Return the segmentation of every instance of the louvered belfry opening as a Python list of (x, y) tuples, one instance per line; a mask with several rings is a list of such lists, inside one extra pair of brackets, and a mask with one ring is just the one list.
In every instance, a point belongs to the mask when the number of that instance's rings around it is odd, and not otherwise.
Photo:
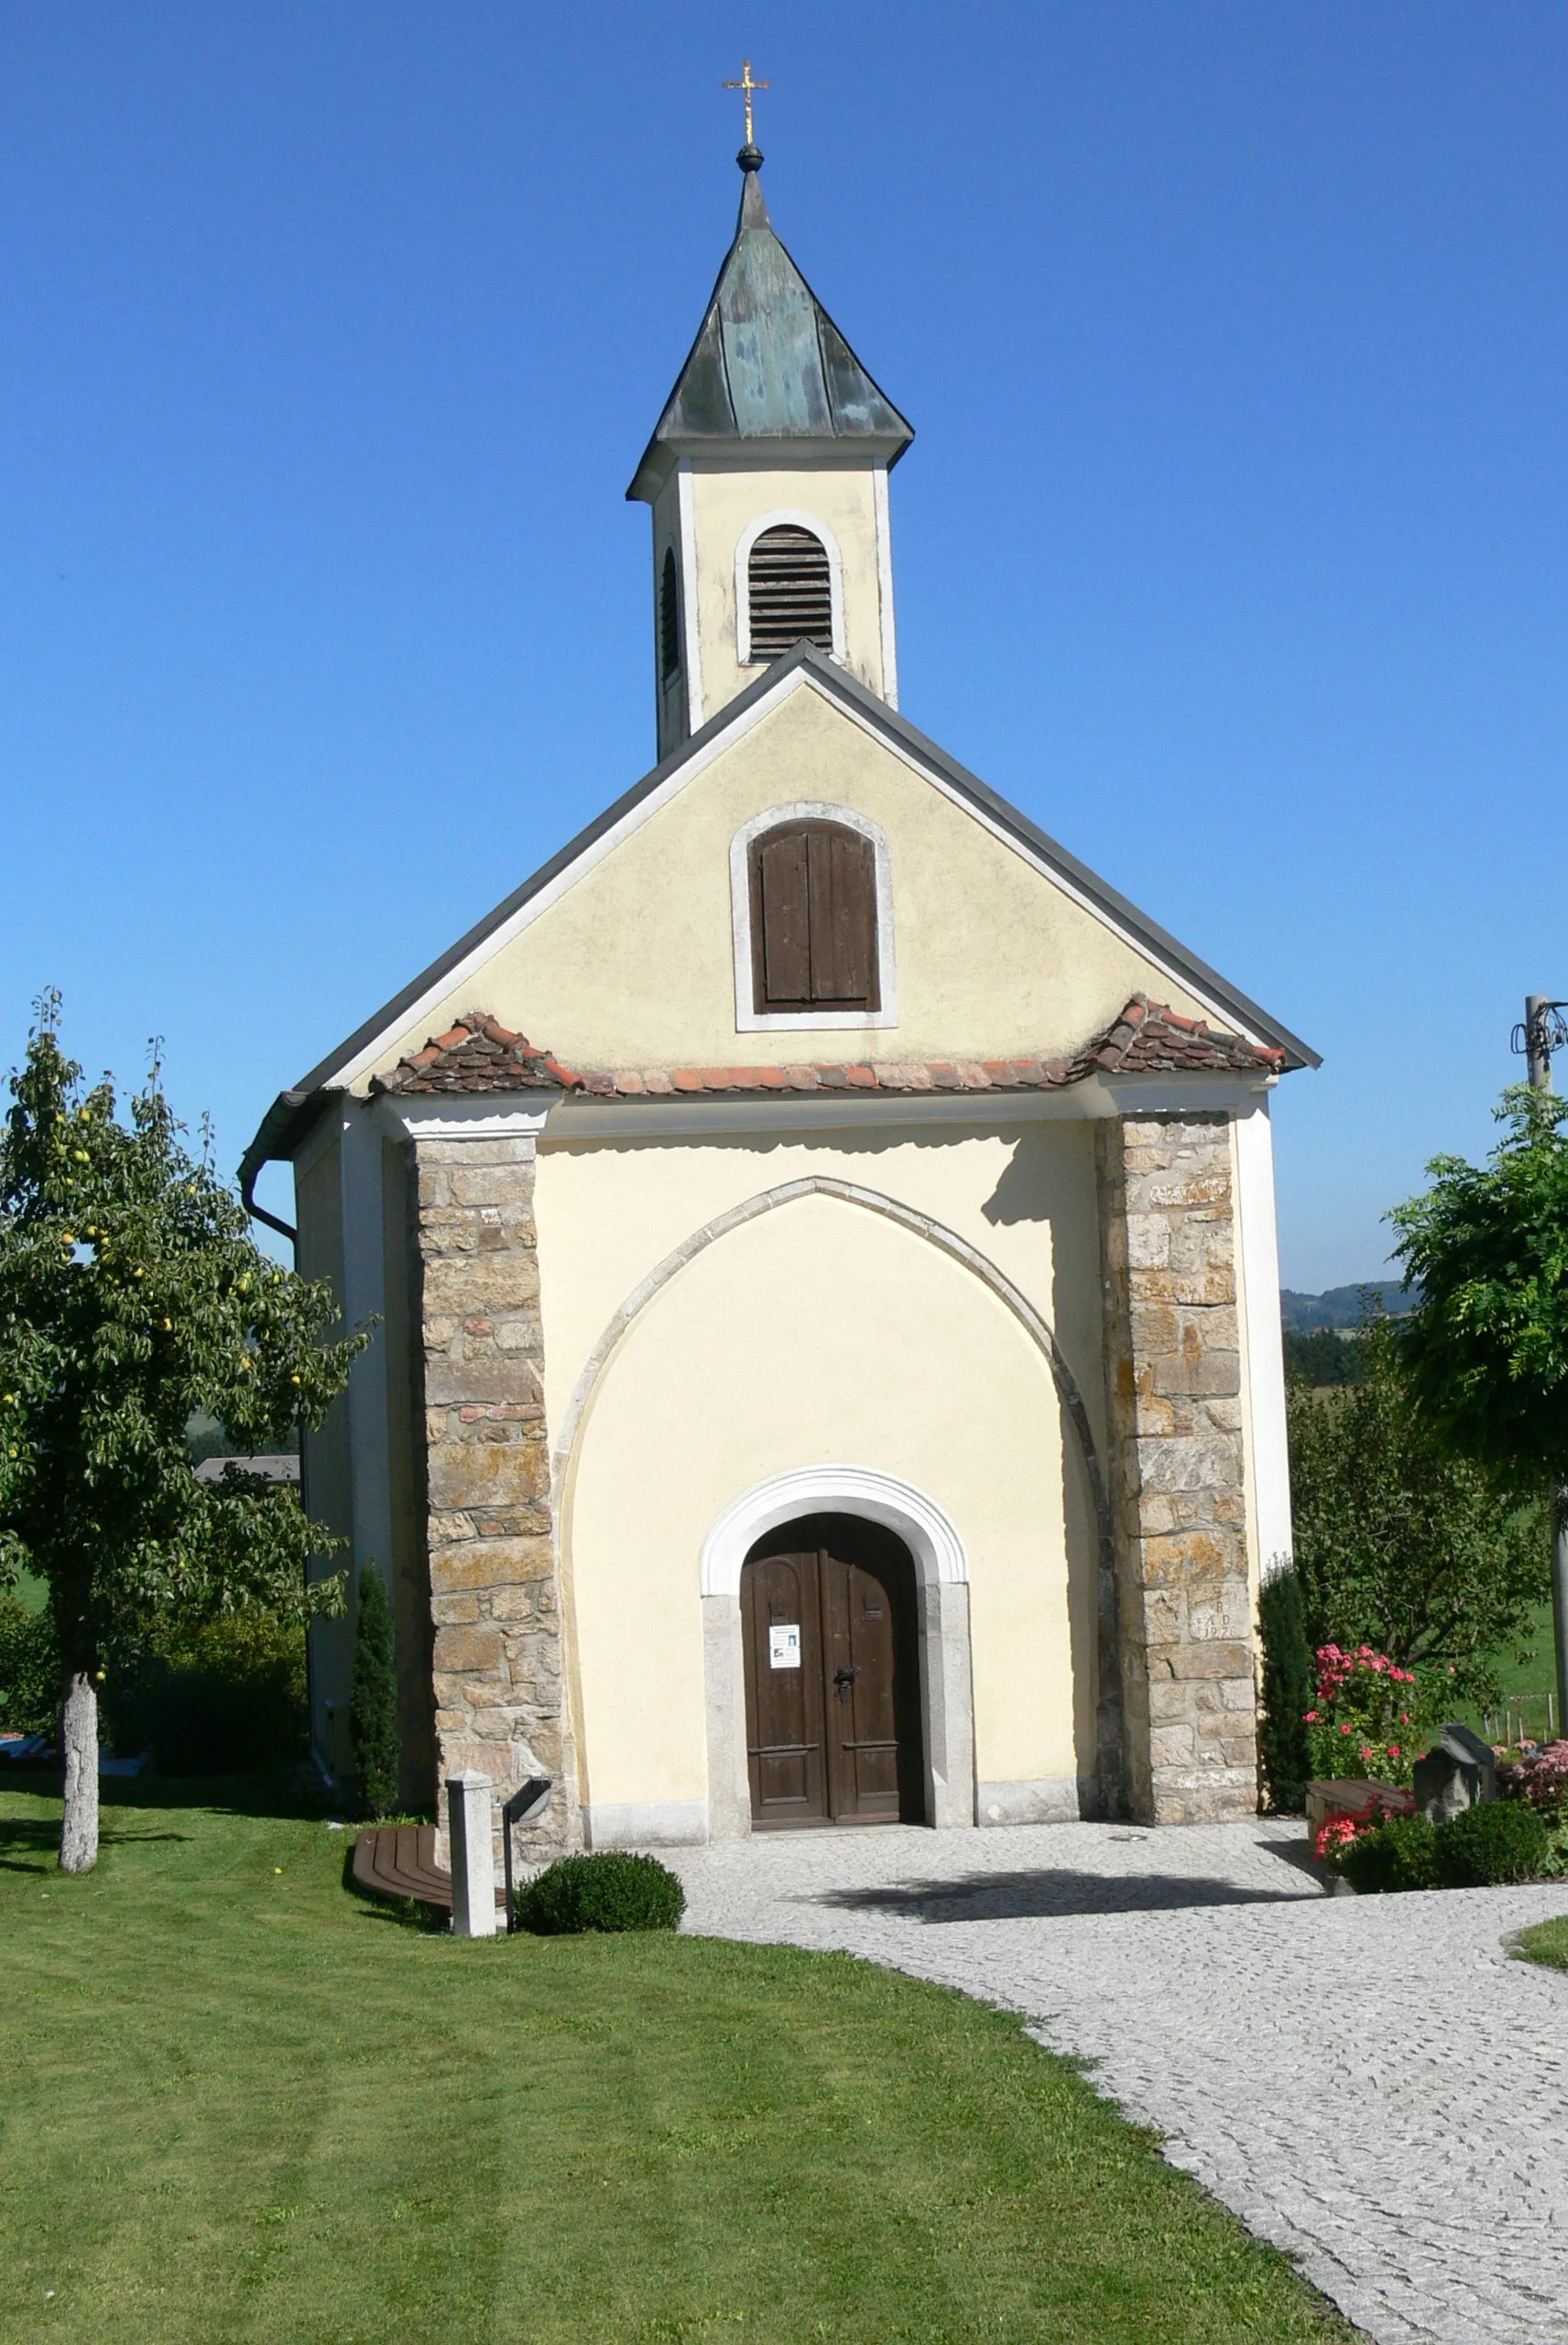
[(763, 663), (780, 656), (802, 637), (829, 653), (833, 649), (832, 581), (826, 546), (810, 530), (799, 525), (779, 524), (767, 529), (754, 541), (748, 560), (749, 660)]
[(755, 1011), (760, 1015), (822, 1011), (879, 1010), (875, 852), (870, 840), (843, 825), (817, 821), (782, 824), (754, 842), (749, 855)]
[(660, 682), (666, 686), (679, 674), (681, 664), (678, 575), (673, 548), (666, 548), (660, 579), (659, 611), (659, 649)]

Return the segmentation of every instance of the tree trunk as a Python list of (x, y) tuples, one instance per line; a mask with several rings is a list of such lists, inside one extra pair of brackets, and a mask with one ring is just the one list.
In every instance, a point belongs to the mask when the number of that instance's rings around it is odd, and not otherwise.
[(79, 1669), (67, 1678), (62, 1717), (62, 1739), (64, 1761), (64, 1796), (60, 1866), (66, 1872), (78, 1873), (91, 1870), (97, 1860), (99, 1841), (99, 1792), (97, 1696), (91, 1673)]

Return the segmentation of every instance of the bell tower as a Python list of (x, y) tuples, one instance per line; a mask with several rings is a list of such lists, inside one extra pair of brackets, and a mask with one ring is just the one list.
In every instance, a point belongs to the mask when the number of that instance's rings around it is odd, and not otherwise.
[(749, 67), (746, 89), (747, 137), (736, 158), (744, 180), (737, 227), (696, 339), (626, 493), (651, 507), (658, 756), (670, 753), (802, 637), (811, 641), (895, 706), (898, 703), (887, 474), (913, 438), (912, 428), (880, 391), (821, 305), (772, 229), (760, 182), (762, 156), (751, 139)]

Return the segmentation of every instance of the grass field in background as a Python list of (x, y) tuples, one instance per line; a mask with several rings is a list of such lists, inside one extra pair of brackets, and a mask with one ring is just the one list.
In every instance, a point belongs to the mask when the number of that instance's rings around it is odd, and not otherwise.
[[(1505, 1707), (1512, 1713), (1522, 1707), (1527, 1730), (1539, 1740), (1545, 1735), (1547, 1720), (1545, 1695), (1556, 1685), (1552, 1603), (1549, 1599), (1538, 1606), (1518, 1638), (1500, 1649), (1493, 1657), (1503, 1688), (1503, 1703), (1489, 1715), (1494, 1728), (1501, 1734), (1500, 1708)], [(1486, 1731), (1480, 1709), (1457, 1705), (1451, 1715), (1479, 1731)]]
[(1006, 2014), (849, 1958), (682, 1936), (465, 1942), (420, 1931), (342, 1888), (346, 1835), (266, 1807), (254, 1786), (143, 1789), (107, 1809), (99, 1870), (74, 1881), (54, 1869), (59, 1802), (17, 1789), (0, 1790), (0, 2038), (7, 2120), (0, 2147), (0, 2340), (125, 2345), (670, 2345), (670, 2340), (852, 2345), (1114, 2345), (1348, 2339), (1353, 2333), (1290, 2272)]

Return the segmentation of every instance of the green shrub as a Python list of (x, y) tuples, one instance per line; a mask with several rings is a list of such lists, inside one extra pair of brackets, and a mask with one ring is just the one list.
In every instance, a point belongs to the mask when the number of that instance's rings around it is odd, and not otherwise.
[(397, 1805), (399, 1761), (393, 1620), (385, 1584), (375, 1570), (367, 1565), (361, 1573), (350, 1705), (350, 1726), (362, 1809), (368, 1817), (389, 1816)]
[(675, 1929), (685, 1908), (684, 1892), (679, 1879), (659, 1861), (647, 1855), (604, 1851), (560, 1859), (523, 1889), (516, 1902), (519, 1925), (540, 1935)]
[(1259, 1622), (1264, 1652), (1262, 1680), (1263, 1714), (1258, 1729), (1259, 1765), (1272, 1809), (1295, 1814), (1303, 1807), (1308, 1776), (1308, 1729), (1303, 1716), (1313, 1701), (1315, 1676), (1312, 1649), (1307, 1636), (1301, 1585), (1292, 1567), (1264, 1582), (1259, 1596)]
[(1434, 1827), (1421, 1816), (1396, 1816), (1360, 1834), (1345, 1845), (1336, 1860), (1336, 1868), (1360, 1894), (1434, 1889), (1439, 1885)]
[(188, 1630), (111, 1672), (104, 1692), (104, 1721), (110, 1740), (121, 1752), (150, 1750), (160, 1772), (177, 1777), (251, 1772), (292, 1761), (303, 1755), (307, 1728), (304, 1631), (267, 1611), (221, 1618)]
[(1446, 1887), (1479, 1887), (1525, 1881), (1546, 1872), (1552, 1855), (1550, 1829), (1542, 1817), (1522, 1800), (1504, 1799), (1475, 1805), (1439, 1826), (1434, 1838), (1439, 1880)]
[(61, 1695), (61, 1674), (53, 1624), (48, 1609), (31, 1613), (13, 1593), (0, 1591), (0, 1729), (28, 1733), (54, 1733)]

